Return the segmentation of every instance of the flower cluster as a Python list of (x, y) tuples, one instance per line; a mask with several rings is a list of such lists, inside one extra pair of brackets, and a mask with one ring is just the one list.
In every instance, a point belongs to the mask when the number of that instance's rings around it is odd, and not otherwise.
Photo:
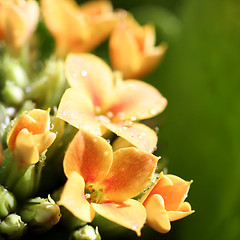
[[(189, 203), (185, 202), (191, 183), (173, 175), (165, 174), (159, 166), (159, 157), (154, 155), (157, 145), (158, 137), (156, 132), (142, 121), (156, 116), (164, 111), (168, 102), (156, 88), (138, 79), (145, 76), (157, 66), (163, 57), (167, 48), (166, 42), (155, 47), (155, 31), (152, 25), (141, 26), (130, 13), (124, 10), (114, 10), (110, 1), (90, 1), (79, 5), (73, 0), (41, 0), (39, 4), (36, 0), (0, 0), (0, 138), (0, 236), (18, 240), (25, 234), (45, 234), (53, 226), (63, 225), (66, 233), (71, 234), (71, 239), (100, 239), (100, 233), (104, 235), (104, 219), (135, 232), (140, 237), (142, 228), (146, 225), (161, 233), (166, 233), (171, 229), (170, 222), (187, 216), (193, 212)], [(90, 52), (107, 40), (108, 42), (109, 62)], [(52, 39), (56, 47), (47, 55), (43, 55), (45, 38)]]

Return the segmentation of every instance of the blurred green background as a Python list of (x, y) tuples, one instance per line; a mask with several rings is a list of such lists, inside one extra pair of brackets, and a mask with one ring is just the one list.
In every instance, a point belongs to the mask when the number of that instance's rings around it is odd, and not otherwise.
[(193, 215), (173, 223), (171, 232), (165, 235), (153, 235), (153, 239), (172, 239), (197, 240), (217, 239), (240, 240), (240, 101), (240, 2), (236, 0), (167, 0), (129, 1), (113, 0), (114, 8), (120, 7), (131, 11), (137, 20), (142, 23), (152, 22), (156, 25), (157, 37), (157, 42), (166, 41), (169, 46), (167, 53), (163, 62), (155, 71), (144, 79), (156, 86), (168, 100), (168, 106), (164, 113), (154, 121), (159, 127), (159, 141), (157, 153), (167, 160), (168, 172), (179, 176), (187, 180), (194, 180), (187, 199), (196, 211)]

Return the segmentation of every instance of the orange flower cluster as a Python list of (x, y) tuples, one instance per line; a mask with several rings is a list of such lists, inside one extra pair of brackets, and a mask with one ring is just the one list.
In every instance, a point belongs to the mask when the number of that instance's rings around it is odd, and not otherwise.
[(110, 1), (90, 1), (83, 4), (79, 5), (73, 0), (42, 0), (41, 5), (44, 19), (48, 28), (53, 35), (56, 41), (56, 53), (60, 56), (65, 56), (69, 53), (89, 52), (95, 48), (109, 37), (109, 49), (112, 66), (114, 70), (120, 70), (125, 78), (137, 78), (142, 77), (154, 69), (164, 56), (166, 49), (166, 43), (155, 47), (155, 32), (152, 25), (140, 26), (133, 18), (130, 14), (122, 10), (114, 12)]
[[(171, 227), (170, 222), (187, 216), (193, 212), (189, 203), (185, 202), (191, 183), (173, 175), (155, 173), (159, 158), (153, 155), (158, 139), (156, 132), (139, 121), (154, 117), (163, 112), (167, 105), (167, 101), (158, 90), (149, 84), (139, 80), (155, 68), (164, 56), (166, 49), (166, 43), (155, 47), (155, 31), (152, 25), (140, 26), (130, 14), (122, 10), (114, 12), (111, 3), (107, 1), (89, 1), (79, 6), (74, 0), (42, 0), (40, 5), (45, 23), (55, 39), (56, 43), (56, 56), (65, 58), (65, 74), (69, 87), (62, 96), (57, 111), (57, 117), (75, 127), (78, 131), (69, 145), (63, 159), (63, 169), (67, 179), (58, 204), (63, 206), (78, 218), (86, 222), (92, 222), (96, 213), (118, 224), (134, 231), (140, 236), (141, 230), (145, 223), (157, 231), (164, 233), (168, 232)], [(33, 109), (27, 113), (23, 113), (13, 126), (7, 136), (7, 144), (20, 166), (29, 166), (38, 162), (41, 154), (47, 150), (56, 138), (56, 134), (50, 131), (50, 110)], [(0, 0), (0, 39), (16, 48), (22, 47), (30, 38), (38, 22), (39, 12), (39, 6), (35, 0)], [(112, 69), (100, 58), (88, 52), (94, 49), (109, 37), (109, 52)], [(103, 137), (110, 132), (116, 139), (112, 145)], [(3, 159), (3, 152), (0, 144), (0, 166)], [(157, 181), (152, 182), (154, 174), (158, 175)], [(124, 80), (119, 78), (118, 71), (122, 73)]]

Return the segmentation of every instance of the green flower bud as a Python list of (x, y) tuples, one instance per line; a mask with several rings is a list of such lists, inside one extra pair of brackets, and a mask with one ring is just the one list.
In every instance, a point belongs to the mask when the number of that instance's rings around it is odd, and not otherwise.
[(6, 83), (1, 93), (2, 95), (3, 100), (8, 104), (11, 105), (18, 105), (23, 101), (24, 97), (24, 93), (23, 89), (18, 86), (17, 86), (11, 81), (6, 81)]
[(57, 224), (60, 219), (61, 214), (60, 213), (60, 209), (58, 205), (49, 197), (48, 199), (44, 199), (39, 197), (31, 199), (25, 204), (20, 212), (20, 214), (24, 222), (27, 222), (30, 226), (35, 228), (35, 230), (40, 231), (44, 231), (49, 229), (56, 224)]
[(91, 225), (86, 225), (83, 227), (78, 229), (73, 232), (70, 238), (70, 240), (101, 240), (101, 237), (98, 231), (98, 227), (97, 226), (95, 230)]
[(3, 187), (4, 186), (0, 186), (0, 219), (2, 219), (4, 218), (11, 213), (15, 211), (16, 207), (16, 200), (14, 195)]
[(47, 62), (45, 67), (38, 77), (35, 80), (30, 86), (27, 90), (27, 99), (31, 99), (35, 101), (41, 108), (46, 108), (56, 106), (58, 105), (64, 91), (65, 91), (66, 87), (66, 81), (64, 71), (64, 61), (52, 59)]
[[(27, 198), (31, 196), (35, 190), (36, 174), (35, 170), (36, 166), (34, 165), (30, 165), (32, 166), (29, 166), (22, 176), (17, 180), (15, 185), (12, 190), (15, 195), (17, 198), (22, 200)], [(19, 170), (19, 174), (21, 171), (22, 170)]]
[(10, 239), (20, 239), (24, 232), (25, 232), (26, 228), (27, 225), (22, 221), (20, 216), (16, 214), (9, 214), (0, 224), (0, 233), (3, 234), (7, 235)]

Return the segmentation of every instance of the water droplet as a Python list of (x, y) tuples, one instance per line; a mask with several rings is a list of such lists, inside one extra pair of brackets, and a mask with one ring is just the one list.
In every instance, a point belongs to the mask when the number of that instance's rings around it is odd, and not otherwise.
[(131, 119), (133, 121), (137, 120), (136, 119), (136, 116), (132, 116)]
[(126, 120), (125, 122), (124, 120), (124, 126), (128, 127), (132, 125), (134, 123), (130, 120)]
[(157, 113), (156, 109), (151, 109), (150, 112), (153, 116), (154, 115)]
[(50, 125), (50, 129), (51, 131), (54, 127), (54, 124), (51, 123)]
[(109, 153), (110, 152), (106, 151), (104, 153), (105, 156), (109, 155)]
[(110, 123), (111, 122), (109, 118), (103, 115), (98, 115), (100, 116), (96, 116), (96, 120), (97, 120), (103, 123)]
[(31, 87), (26, 87), (25, 90), (26, 93), (30, 93), (31, 91)]
[(129, 128), (127, 126), (123, 126), (123, 130), (127, 130)]
[(137, 227), (136, 226), (132, 226), (132, 228), (133, 230), (137, 230)]
[(87, 71), (83, 70), (81, 74), (83, 76), (81, 77), (86, 77), (87, 75)]
[(159, 127), (155, 127), (154, 130), (157, 134), (159, 131)]
[(95, 112), (96, 114), (100, 114), (101, 112), (101, 107), (99, 106), (95, 106)]
[(94, 138), (93, 141), (96, 142), (97, 142), (97, 138)]
[(76, 72), (75, 74), (74, 72), (73, 77), (76, 78), (77, 76)]
[(142, 137), (144, 136), (140, 135), (137, 137), (141, 140), (144, 138)]
[(106, 139), (106, 140), (109, 144), (111, 142), (110, 139)]
[(106, 114), (108, 118), (112, 118), (113, 116), (113, 112), (109, 111), (106, 113)]

